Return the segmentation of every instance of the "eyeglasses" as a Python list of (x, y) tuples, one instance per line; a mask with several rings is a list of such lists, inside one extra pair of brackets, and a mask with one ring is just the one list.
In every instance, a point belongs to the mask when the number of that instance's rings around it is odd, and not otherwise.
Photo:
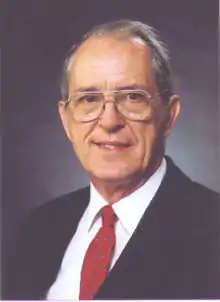
[[(132, 90), (120, 90), (98, 91), (92, 91), (80, 92), (72, 93), (69, 98), (65, 103), (66, 107), (70, 110), (70, 113), (75, 122), (84, 123), (96, 120), (103, 114), (105, 107), (105, 103), (114, 103), (115, 108), (118, 113), (125, 118), (129, 120), (136, 121), (144, 121), (150, 118), (152, 114), (152, 96), (145, 90), (140, 90), (134, 89)], [(113, 100), (106, 100), (105, 95), (103, 95), (107, 93), (113, 95)]]

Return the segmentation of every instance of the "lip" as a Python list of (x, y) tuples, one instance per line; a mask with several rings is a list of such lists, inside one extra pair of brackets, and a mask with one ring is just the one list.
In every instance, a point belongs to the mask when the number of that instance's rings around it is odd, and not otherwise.
[(119, 141), (97, 141), (93, 143), (100, 149), (110, 151), (121, 151), (126, 149), (130, 147), (131, 145), (130, 143)]

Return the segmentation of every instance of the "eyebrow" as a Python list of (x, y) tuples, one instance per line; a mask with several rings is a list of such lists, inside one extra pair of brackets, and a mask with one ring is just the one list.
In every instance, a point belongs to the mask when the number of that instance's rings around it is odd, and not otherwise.
[(73, 93), (84, 92), (98, 91), (96, 92), (100, 91), (100, 90), (93, 86), (91, 87), (80, 87), (77, 89), (73, 91)]
[(94, 86), (86, 87), (80, 87), (73, 91), (73, 93), (84, 92), (90, 92), (95, 91), (93, 92), (106, 91), (123, 90), (147, 90), (148, 92), (149, 87), (147, 85), (133, 84), (132, 85), (118, 86), (117, 86), (113, 89), (105, 90), (101, 90)]
[(147, 90), (150, 88), (146, 85), (134, 84), (130, 85), (122, 86), (118, 86), (117, 85), (116, 90)]

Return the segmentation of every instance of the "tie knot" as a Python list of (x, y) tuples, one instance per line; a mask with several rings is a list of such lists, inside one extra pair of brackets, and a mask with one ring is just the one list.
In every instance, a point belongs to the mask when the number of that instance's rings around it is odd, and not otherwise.
[(106, 205), (108, 206), (104, 206), (101, 211), (102, 221), (102, 225), (105, 226), (110, 227), (114, 227), (115, 221), (116, 221), (116, 217), (115, 213), (113, 209), (110, 205)]

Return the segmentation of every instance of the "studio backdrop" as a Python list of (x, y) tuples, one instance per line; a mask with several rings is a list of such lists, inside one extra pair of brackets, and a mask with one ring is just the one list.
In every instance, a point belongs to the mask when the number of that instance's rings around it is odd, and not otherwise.
[(3, 102), (2, 106), (4, 122), (3, 145), (3, 204), (2, 208), (3, 226), (3, 251), (7, 255), (9, 247), (13, 243), (16, 229), (19, 221), (28, 210), (63, 194), (87, 185), (88, 179), (73, 153), (71, 145), (66, 138), (58, 115), (57, 104), (60, 97), (59, 84), (62, 63), (71, 45), (77, 42), (82, 35), (95, 24), (118, 19), (125, 18), (143, 21), (156, 28), (171, 51), (174, 91), (180, 95), (182, 100), (181, 115), (168, 140), (166, 153), (171, 156), (181, 169), (193, 179), (219, 192), (219, 162), (218, 89), (218, 0), (192, 0), (188, 1), (176, 0), (136, 0), (94, 1), (76, 0), (67, 1), (39, 0), (7, 1), (4, 10), (4, 22), (3, 26), (5, 47), (3, 62)]

